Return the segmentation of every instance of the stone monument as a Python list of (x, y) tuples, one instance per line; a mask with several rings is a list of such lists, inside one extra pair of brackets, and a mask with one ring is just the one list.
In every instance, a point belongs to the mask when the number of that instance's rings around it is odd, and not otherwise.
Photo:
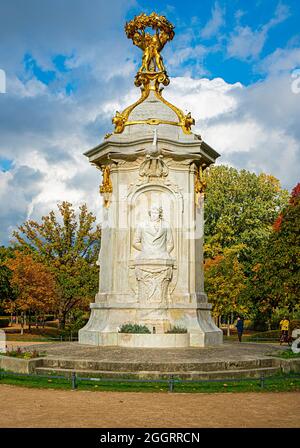
[[(124, 26), (127, 36), (143, 51), (142, 64), (135, 77), (135, 85), (141, 89), (141, 98), (121, 112), (117, 112), (112, 121), (115, 127), (114, 132), (106, 135), (103, 143), (85, 153), (91, 163), (102, 171), (102, 183), (100, 190), (104, 203), (101, 248), (99, 256), (100, 274), (99, 291), (91, 308), (90, 318), (86, 326), (79, 331), (79, 344), (155, 347), (179, 347), (217, 345), (222, 343), (222, 331), (217, 328), (211, 316), (211, 307), (204, 292), (203, 267), (203, 215), (205, 180), (203, 172), (220, 155), (191, 130), (194, 121), (190, 113), (185, 114), (162, 96), (162, 88), (170, 83), (160, 51), (174, 36), (174, 26), (164, 17), (153, 13), (148, 16), (142, 13)], [(122, 325), (129, 323), (147, 326), (152, 334), (127, 334), (119, 332)], [(186, 333), (175, 333), (174, 326), (186, 329)]]
[(6, 353), (7, 349), (6, 344), (6, 334), (4, 330), (0, 330), (0, 354), (2, 353)]

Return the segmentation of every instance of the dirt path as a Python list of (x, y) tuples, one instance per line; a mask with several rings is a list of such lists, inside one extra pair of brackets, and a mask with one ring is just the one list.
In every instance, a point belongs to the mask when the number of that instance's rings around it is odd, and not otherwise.
[(184, 394), (134, 393), (71, 391), (65, 391), (21, 388), (16, 386), (0, 385), (1, 408), (0, 417), (0, 427), (96, 427), (100, 428), (137, 427), (147, 428), (156, 427), (174, 428), (179, 427), (195, 428), (212, 427), (273, 427), (300, 427), (300, 392), (278, 393), (254, 393)]

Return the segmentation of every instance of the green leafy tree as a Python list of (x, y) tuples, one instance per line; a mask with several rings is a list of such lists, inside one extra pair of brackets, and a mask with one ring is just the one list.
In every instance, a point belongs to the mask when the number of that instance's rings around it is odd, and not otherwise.
[(275, 177), (265, 174), (257, 175), (246, 170), (239, 171), (230, 167), (222, 165), (212, 167), (207, 176), (207, 184), (205, 206), (205, 255), (210, 258), (223, 251), (227, 247), (242, 245), (241, 254), (244, 261), (248, 259), (251, 265), (253, 254), (268, 237), (272, 229), (272, 225), (279, 212), (287, 202), (289, 192), (281, 189), (279, 181)]
[(64, 328), (67, 316), (73, 309), (85, 307), (92, 298), (97, 290), (98, 280), (98, 267), (96, 263), (98, 256), (100, 245), (101, 231), (99, 225), (94, 226), (96, 218), (87, 208), (85, 204), (80, 207), (78, 217), (70, 203), (65, 201), (58, 205), (60, 216), (58, 220), (53, 210), (41, 219), (41, 223), (31, 220), (27, 221), (13, 233), (20, 247), (35, 253), (38, 258), (50, 267), (55, 276), (58, 289), (55, 310), (59, 317), (60, 328)]
[(250, 280), (248, 290), (248, 295), (252, 299), (254, 306), (270, 320), (274, 312), (280, 308), (284, 308), (292, 312), (299, 309), (300, 286), (300, 184), (298, 184), (292, 192), (289, 203), (278, 217), (274, 224), (272, 233), (266, 243), (261, 249), (257, 258), (258, 261), (253, 268), (253, 274)]
[[(288, 201), (288, 192), (282, 189), (278, 180), (274, 177), (263, 173), (259, 175), (245, 170), (237, 170), (230, 167), (221, 165), (212, 167), (206, 176), (207, 184), (205, 204), (205, 236), (204, 255), (208, 268), (205, 269), (205, 284), (218, 315), (223, 316), (236, 310), (239, 303), (246, 303), (248, 312), (257, 313), (256, 305), (249, 296), (249, 288), (245, 288), (253, 274), (253, 268), (258, 262), (258, 255), (266, 243), (272, 231), (272, 226), (276, 217)], [(238, 263), (237, 273), (243, 277), (244, 286), (239, 289), (240, 297), (232, 297), (231, 290), (233, 278), (233, 272), (230, 263)], [(232, 258), (235, 253), (236, 261)], [(244, 312), (240, 308), (239, 313)], [(227, 251), (232, 248), (232, 252)]]

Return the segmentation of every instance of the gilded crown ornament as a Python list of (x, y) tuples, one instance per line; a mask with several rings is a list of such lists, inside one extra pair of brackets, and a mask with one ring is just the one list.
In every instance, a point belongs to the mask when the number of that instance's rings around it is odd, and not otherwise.
[[(164, 99), (161, 94), (162, 90), (160, 84), (166, 86), (170, 83), (164, 64), (161, 52), (167, 42), (173, 39), (174, 35), (174, 26), (167, 20), (165, 16), (160, 16), (153, 12), (149, 16), (143, 13), (136, 17), (125, 25), (125, 31), (128, 38), (132, 39), (133, 43), (143, 51), (142, 63), (135, 77), (135, 85), (141, 88), (141, 96), (138, 101), (128, 107), (122, 112), (117, 111), (115, 117), (111, 120), (115, 126), (114, 133), (122, 133), (126, 125), (147, 124), (151, 125), (166, 124), (180, 126), (185, 134), (191, 134), (191, 127), (195, 122), (190, 113), (186, 115), (178, 108)], [(144, 120), (129, 121), (129, 116), (132, 111), (148, 97), (152, 90), (157, 98), (174, 111), (178, 118), (178, 121), (174, 121), (162, 120), (154, 117)], [(153, 30), (153, 35), (145, 31), (148, 27)]]

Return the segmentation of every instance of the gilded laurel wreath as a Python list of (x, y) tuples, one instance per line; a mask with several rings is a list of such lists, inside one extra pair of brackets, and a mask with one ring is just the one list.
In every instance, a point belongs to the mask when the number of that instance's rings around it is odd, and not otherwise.
[(132, 39), (136, 33), (140, 31), (144, 32), (146, 28), (151, 28), (157, 30), (159, 30), (169, 37), (167, 40), (172, 40), (174, 36), (174, 26), (167, 20), (165, 16), (160, 16), (153, 12), (148, 16), (144, 13), (143, 13), (133, 19), (125, 25), (125, 30), (127, 37)]
[[(190, 113), (185, 115), (180, 109), (168, 102), (162, 97), (161, 92), (160, 84), (167, 86), (170, 81), (168, 77), (161, 52), (167, 42), (173, 39), (174, 35), (174, 26), (164, 17), (153, 12), (149, 15), (143, 13), (136, 17), (125, 25), (125, 31), (128, 38), (132, 39), (134, 45), (140, 48), (143, 52), (141, 65), (135, 77), (135, 85), (141, 88), (141, 98), (133, 104), (129, 106), (122, 112), (117, 111), (112, 121), (115, 126), (115, 133), (122, 133), (126, 126), (136, 124), (145, 124), (156, 125), (160, 123), (177, 126), (181, 126), (184, 133), (191, 134), (191, 126), (195, 123)], [(129, 116), (134, 109), (149, 97), (151, 92), (162, 102), (168, 107), (172, 109), (178, 117), (178, 121), (166, 121), (161, 119), (151, 118), (144, 120), (138, 120), (130, 121)], [(149, 29), (155, 31), (150, 34)]]

